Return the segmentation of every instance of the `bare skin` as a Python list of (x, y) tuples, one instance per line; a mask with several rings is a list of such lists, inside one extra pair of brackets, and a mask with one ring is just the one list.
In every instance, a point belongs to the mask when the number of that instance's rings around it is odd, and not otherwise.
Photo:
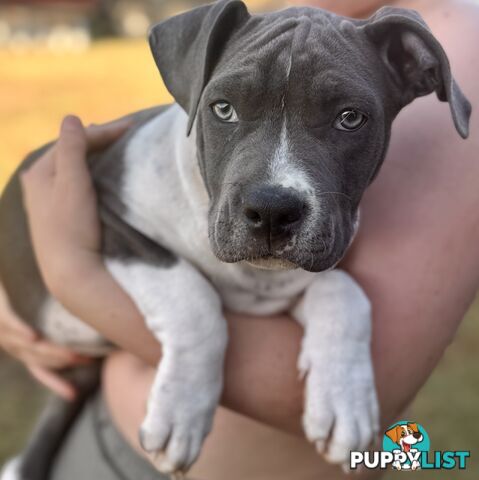
[[(372, 301), (374, 310), (374, 331), (373, 352), (384, 425), (392, 422), (414, 396), (430, 374), (451, 340), (479, 285), (479, 256), (476, 252), (479, 239), (479, 189), (479, 164), (475, 158), (479, 142), (479, 134), (473, 120), (470, 139), (464, 143), (456, 136), (446, 107), (432, 96), (418, 101), (402, 113), (395, 124), (390, 150), (381, 174), (366, 195), (362, 205), (362, 223), (358, 238), (343, 265), (364, 287)], [(287, 318), (246, 318), (228, 315), (231, 337), (226, 368), (226, 383), (222, 407), (218, 412), (215, 427), (191, 476), (200, 479), (285, 479), (342, 478), (339, 470), (326, 466), (301, 436), (300, 415), (302, 404), (302, 386), (298, 380), (295, 366), (301, 334), (299, 327)], [(160, 359), (161, 347), (151, 341), (133, 304), (95, 260), (86, 268), (81, 255), (74, 254), (77, 261), (62, 269), (52, 267), (45, 237), (37, 236), (36, 249), (43, 266), (42, 271), (50, 288), (73, 312), (152, 366)], [(419, 10), (448, 53), (456, 77), (474, 106), (478, 104), (479, 88), (472, 72), (479, 56), (470, 46), (478, 43), (479, 9), (469, 4), (451, 1), (395, 2)], [(130, 354), (120, 352), (109, 359), (104, 372), (104, 392), (116, 424), (137, 450), (137, 434), (152, 376), (152, 369)], [(33, 187), (49, 183), (33, 171), (25, 180), (27, 205), (31, 219), (36, 217), (46, 191)], [(55, 233), (55, 220), (44, 218), (42, 224), (32, 222), (33, 237), (49, 222), (47, 231)], [(81, 245), (87, 258), (98, 254), (91, 245)], [(63, 287), (68, 279), (74, 279), (79, 289), (66, 291)], [(341, 9), (350, 3), (350, 15), (356, 14), (357, 1), (341, 2)], [(112, 329), (113, 320), (121, 321), (124, 327)], [(399, 390), (391, 387), (398, 384), (408, 386)], [(316, 4), (335, 9), (325, 1)], [(90, 285), (101, 286), (101, 295)]]

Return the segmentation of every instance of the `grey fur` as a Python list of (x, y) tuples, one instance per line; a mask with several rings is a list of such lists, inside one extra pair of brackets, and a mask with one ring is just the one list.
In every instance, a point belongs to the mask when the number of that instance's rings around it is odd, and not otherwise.
[[(436, 91), (440, 100), (449, 102), (457, 130), (463, 137), (467, 136), (471, 107), (454, 80), (444, 51), (417, 12), (405, 9), (384, 7), (368, 20), (344, 18), (317, 8), (292, 8), (278, 12), (250, 16), (241, 1), (223, 0), (215, 4), (197, 9), (161, 23), (152, 29), (150, 39), (153, 54), (167, 87), (190, 116), (190, 127), (196, 117), (198, 153), (201, 171), (210, 197), (210, 241), (215, 255), (227, 263), (272, 255), (312, 271), (324, 270), (336, 264), (344, 254), (353, 236), (357, 209), (363, 193), (380, 168), (387, 149), (392, 121), (400, 110), (415, 98)], [(305, 199), (307, 209), (312, 210), (312, 198), (321, 199), (321, 214), (313, 219), (311, 214), (293, 233), (298, 237), (297, 247), (282, 253), (291, 236), (275, 241), (251, 242), (251, 233), (243, 216), (245, 188), (261, 189), (268, 181), (268, 167), (278, 143), (283, 120), (287, 123), (290, 139), (289, 160), (298, 168), (307, 172), (313, 183), (314, 192)], [(331, 127), (336, 115), (344, 107), (355, 107), (369, 115), (367, 125), (355, 132), (341, 132)], [(239, 113), (239, 124), (220, 123), (209, 106), (217, 100), (228, 100)]]

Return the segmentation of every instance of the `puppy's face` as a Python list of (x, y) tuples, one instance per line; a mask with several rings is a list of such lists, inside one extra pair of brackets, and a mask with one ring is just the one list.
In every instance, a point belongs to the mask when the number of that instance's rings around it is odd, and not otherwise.
[(205, 89), (198, 114), (198, 140), (200, 165), (210, 197), (209, 234), (214, 253), (223, 261), (230, 262), (245, 260), (260, 266), (295, 266), (312, 271), (325, 270), (335, 265), (343, 256), (355, 233), (358, 205), (362, 195), (383, 160), (394, 112), (388, 100), (384, 69), (371, 44), (365, 44), (362, 33), (349, 22), (331, 23), (329, 19), (278, 15), (269, 17), (238, 39), (233, 48), (227, 50)]
[(209, 235), (212, 250), (220, 260), (227, 262), (247, 261), (259, 267), (274, 268), (302, 268), (313, 272), (331, 268), (342, 258), (356, 231), (360, 198), (382, 164), (387, 147), (392, 121), (401, 108), (417, 97), (435, 91), (441, 100), (449, 101), (456, 128), (463, 137), (467, 136), (470, 106), (452, 77), (446, 56), (417, 13), (406, 9), (383, 8), (368, 20), (352, 20), (315, 8), (296, 8), (270, 14), (250, 16), (242, 1), (223, 0), (166, 21), (153, 28), (150, 38), (153, 53), (166, 85), (177, 101), (189, 114), (189, 132), (195, 119), (199, 167), (210, 198)]
[(409, 450), (411, 446), (417, 444), (423, 440), (423, 436), (419, 430), (416, 423), (409, 423), (405, 425), (398, 425), (387, 431), (386, 434), (393, 442), (399, 444), (405, 451)]

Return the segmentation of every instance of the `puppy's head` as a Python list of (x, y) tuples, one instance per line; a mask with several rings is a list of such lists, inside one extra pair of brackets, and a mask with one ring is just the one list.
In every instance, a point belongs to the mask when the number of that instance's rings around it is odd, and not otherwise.
[(385, 156), (392, 122), (400, 109), (417, 97), (435, 92), (440, 100), (449, 102), (456, 129), (463, 137), (467, 137), (470, 106), (452, 77), (446, 55), (419, 15), (415, 11), (385, 7), (368, 20), (353, 20), (313, 8), (294, 8), (270, 14), (251, 16), (242, 1), (222, 0), (170, 19), (153, 28), (150, 35), (152, 51), (167, 88), (189, 116), (188, 134), (196, 121), (196, 138), (200, 170), (210, 198), (209, 233), (212, 249), (218, 258), (226, 262), (247, 261), (261, 267), (300, 267), (314, 272), (333, 267), (343, 256), (352, 239), (357, 225), (358, 205), (365, 190), (377, 173)]
[(409, 450), (410, 446), (420, 442), (423, 440), (423, 436), (419, 430), (417, 423), (409, 423), (405, 425), (397, 425), (385, 432), (388, 437), (395, 443), (401, 446), (405, 450)]

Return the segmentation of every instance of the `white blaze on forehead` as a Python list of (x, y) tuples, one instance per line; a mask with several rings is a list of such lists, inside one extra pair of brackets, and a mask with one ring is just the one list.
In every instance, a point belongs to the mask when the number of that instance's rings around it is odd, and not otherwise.
[(290, 145), (286, 113), (286, 96), (289, 89), (290, 76), (293, 62), (293, 47), (291, 47), (286, 65), (285, 78), (285, 92), (281, 101), (283, 117), (281, 130), (278, 141), (270, 165), (270, 180), (273, 185), (278, 185), (287, 188), (292, 188), (308, 196), (312, 196), (313, 192), (312, 185), (305, 170), (295, 163), (295, 159)]
[(279, 185), (285, 188), (292, 188), (309, 197), (313, 194), (313, 188), (306, 171), (295, 163), (295, 159), (291, 150), (288, 135), (288, 131), (286, 123), (286, 118), (284, 117), (281, 131), (278, 143), (274, 152), (270, 165), (270, 182), (274, 185)]

